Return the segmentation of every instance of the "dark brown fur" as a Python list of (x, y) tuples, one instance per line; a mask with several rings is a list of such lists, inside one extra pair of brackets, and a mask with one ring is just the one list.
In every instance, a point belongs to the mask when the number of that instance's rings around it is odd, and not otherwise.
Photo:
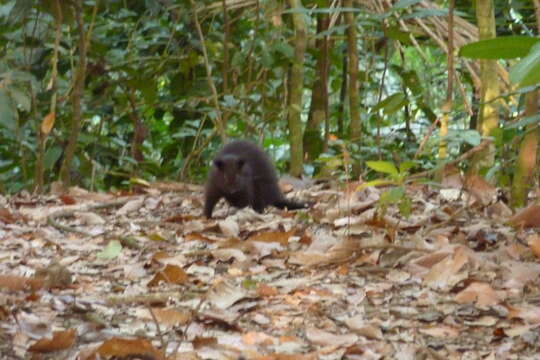
[(305, 208), (305, 204), (296, 202), (286, 199), (279, 189), (278, 181), (273, 164), (263, 150), (251, 142), (240, 140), (236, 140), (223, 147), (213, 160), (213, 165), (207, 180), (205, 194), (205, 206), (204, 213), (207, 218), (211, 218), (213, 209), (220, 199), (224, 198), (233, 206), (240, 208), (249, 206), (259, 213), (263, 212), (264, 208), (270, 205), (280, 208), (296, 209)]

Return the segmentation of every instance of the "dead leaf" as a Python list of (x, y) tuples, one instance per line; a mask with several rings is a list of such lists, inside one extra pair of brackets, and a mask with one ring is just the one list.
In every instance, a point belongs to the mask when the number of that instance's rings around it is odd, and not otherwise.
[(112, 358), (110, 357), (123, 358), (146, 357), (157, 360), (166, 360), (162, 353), (155, 348), (148, 340), (141, 338), (133, 339), (113, 338), (102, 343), (94, 353), (91, 358), (93, 360), (104, 358)]
[(308, 327), (306, 330), (306, 338), (310, 341), (317, 345), (330, 346), (340, 347), (345, 346), (349, 346), (353, 344), (358, 341), (358, 336), (350, 333), (341, 335), (332, 333), (312, 327)]
[(535, 204), (531, 204), (531, 205), (523, 209), (516, 214), (512, 218), (508, 219), (510, 224), (516, 227), (522, 227), (526, 228), (531, 227), (540, 227), (540, 205)]
[(474, 174), (466, 177), (465, 183), (465, 189), (471, 193), (481, 204), (485, 206), (495, 201), (497, 197), (497, 188), (492, 185), (479, 175)]
[(17, 219), (8, 209), (1, 207), (0, 208), (0, 221), (4, 222), (6, 224), (11, 224), (16, 222), (18, 220)]
[(139, 210), (144, 204), (145, 198), (144, 196), (137, 196), (139, 197), (135, 197), (124, 204), (121, 208), (117, 210), (116, 214), (120, 216), (123, 215)]
[(152, 280), (146, 285), (150, 287), (156, 286), (162, 281), (173, 284), (182, 284), (186, 282), (188, 278), (187, 273), (183, 269), (178, 266), (174, 265), (167, 265), (164, 269), (156, 274)]
[(499, 296), (497, 294), (489, 284), (485, 283), (477, 282), (473, 282), (466, 288), (457, 294), (455, 298), (456, 302), (463, 304), (474, 304), (481, 308), (485, 308), (496, 305), (500, 302)]
[(262, 297), (269, 297), (274, 296), (279, 294), (279, 292), (277, 289), (277, 288), (269, 286), (263, 283), (259, 283), (257, 287), (257, 294)]
[(538, 306), (525, 305), (519, 306), (512, 306), (508, 305), (506, 306), (509, 311), (508, 317), (511, 319), (518, 318), (523, 320), (530, 324), (540, 325), (540, 307)]
[(536, 233), (532, 234), (527, 237), (527, 243), (532, 252), (536, 257), (536, 258), (540, 258), (540, 236)]
[(34, 279), (36, 278), (29, 278), (21, 276), (9, 275), (0, 275), (0, 288), (5, 288), (11, 291), (22, 291), (29, 290), (36, 291), (42, 288), (44, 284), (44, 280), (40, 278)]
[(218, 222), (218, 225), (220, 229), (223, 234), (229, 237), (236, 237), (239, 235), (240, 229), (238, 223), (229, 217), (224, 220)]
[(452, 256), (446, 258), (435, 265), (432, 268), (424, 278), (424, 282), (431, 287), (435, 289), (449, 288), (461, 280), (466, 274), (459, 274), (460, 271), (468, 261), (467, 250), (461, 246), (457, 246)]
[(419, 329), (419, 332), (438, 338), (454, 338), (458, 336), (459, 334), (459, 330), (454, 327), (453, 327), (446, 325), (438, 325), (433, 327), (423, 328)]
[[(159, 323), (164, 325), (170, 328), (186, 324), (190, 321), (192, 317), (190, 313), (186, 311), (183, 311), (172, 308), (152, 308), (152, 311)], [(148, 312), (148, 315), (151, 320), (151, 316)]]
[(196, 349), (200, 349), (204, 347), (212, 347), (217, 345), (218, 343), (217, 339), (214, 337), (203, 337), (197, 336), (193, 339), (192, 343), (194, 348)]
[(247, 295), (247, 291), (242, 287), (229, 281), (221, 281), (215, 286), (211, 290), (208, 295), (208, 301), (218, 308), (223, 310), (229, 307)]
[(283, 246), (287, 246), (289, 238), (296, 233), (294, 229), (287, 232), (271, 231), (263, 232), (255, 234), (250, 236), (246, 241), (259, 242), (266, 242), (264, 243), (277, 242)]
[(44, 118), (41, 124), (41, 131), (45, 136), (45, 137), (49, 134), (53, 127), (55, 122), (55, 112), (49, 112)]
[(71, 348), (75, 342), (77, 333), (75, 329), (71, 329), (64, 331), (55, 331), (51, 339), (47, 338), (41, 339), (32, 345), (28, 350), (32, 352), (42, 353), (46, 353), (64, 350)]

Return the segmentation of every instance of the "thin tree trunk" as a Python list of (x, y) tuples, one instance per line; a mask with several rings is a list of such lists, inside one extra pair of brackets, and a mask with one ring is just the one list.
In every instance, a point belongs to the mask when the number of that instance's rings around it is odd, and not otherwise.
[[(63, 20), (62, 7), (61, 9), (60, 0), (56, 0), (54, 3), (55, 9), (57, 13), (55, 19), (55, 38), (53, 56), (51, 62), (52, 71), (51, 72), (51, 91), (52, 93), (49, 113), (43, 120), (37, 130), (38, 138), (38, 152), (36, 161), (35, 182), (35, 191), (40, 194), (43, 192), (45, 167), (44, 162), (46, 146), (46, 142), (48, 135), (53, 128), (56, 117), (57, 93), (58, 60), (60, 37), (61, 39), (61, 27)], [(32, 90), (32, 108), (35, 114), (37, 103), (35, 95)]]
[[(303, 13), (292, 13), (292, 18), (295, 32), (294, 45), (294, 59), (291, 67), (289, 83), (288, 123), (289, 125), (290, 157), (290, 173), (294, 176), (300, 176), (303, 171), (303, 155), (302, 132), (301, 116), (302, 106), (303, 82), (304, 75), (303, 73), (304, 59), (307, 42), (306, 27), (303, 17)], [(303, 8), (301, 0), (288, 0), (290, 7), (299, 10)]]
[(348, 57), (346, 52), (343, 52), (342, 67), (341, 85), (339, 97), (338, 114), (337, 124), (339, 137), (344, 137), (344, 127), (345, 105), (345, 101), (347, 93), (348, 83), (347, 71), (348, 67)]
[[(514, 207), (521, 207), (526, 205), (527, 195), (528, 191), (534, 182), (534, 177), (537, 172), (538, 160), (537, 156), (538, 152), (538, 147), (540, 135), (540, 131), (537, 124), (529, 124), (526, 129), (527, 133), (524, 137), (519, 150), (518, 160), (515, 169), (512, 186), (512, 197), (511, 202)], [(540, 99), (540, 93), (537, 89), (526, 94), (526, 101), (525, 116), (532, 116), (538, 113), (538, 102)], [(540, 0), (533, 0), (537, 25), (537, 31), (540, 35)]]
[[(350, 138), (351, 142), (356, 143), (360, 146), (361, 136), (361, 125), (359, 104), (358, 73), (359, 64), (357, 44), (357, 39), (355, 17), (354, 13), (350, 12), (345, 12), (345, 23), (347, 26), (347, 35), (348, 67), (349, 85), (348, 89), (350, 121)], [(343, 7), (348, 8), (353, 8), (353, 0), (343, 0)], [(353, 164), (353, 171), (354, 175), (358, 175), (360, 170), (359, 164)]]
[(453, 42), (453, 37), (454, 31), (453, 22), (454, 0), (449, 0), (448, 21), (448, 37), (447, 70), (448, 75), (447, 82), (447, 89), (446, 100), (442, 107), (442, 114), (440, 124), (439, 159), (442, 160), (447, 157), (447, 144), (444, 138), (448, 135), (449, 114), (452, 108), (453, 100), (453, 88), (454, 66), (454, 57), (453, 53), (454, 49)]
[[(540, 133), (537, 124), (529, 124), (526, 129), (527, 131), (520, 146), (519, 153), (515, 169), (512, 186), (512, 206), (519, 207), (526, 205), (527, 195), (528, 191), (534, 182), (534, 177), (536, 173), (539, 137)], [(538, 114), (538, 102), (539, 98), (537, 89), (526, 94), (526, 103), (525, 116), (532, 116)]]
[[(324, 144), (321, 133), (321, 123), (327, 124), (328, 118), (328, 86), (329, 44), (328, 35), (316, 40), (315, 45), (317, 53), (316, 78), (313, 85), (309, 116), (304, 134), (303, 143), (304, 152), (307, 159), (314, 159), (318, 157), (323, 150)], [(317, 34), (328, 30), (330, 19), (329, 14), (325, 13), (317, 14)], [(320, 7), (327, 7), (329, 4), (325, 0)]]
[(86, 71), (86, 60), (87, 48), (86, 35), (84, 30), (83, 9), (83, 0), (74, 1), (75, 15), (79, 36), (78, 53), (79, 51), (79, 61), (75, 75), (76, 77), (72, 95), (73, 111), (73, 115), (71, 125), (71, 130), (60, 171), (60, 179), (64, 187), (69, 186), (70, 180), (71, 164), (73, 160), (82, 123), (82, 109), (81, 105), (83, 92), (85, 83)]
[[(497, 60), (480, 60), (480, 76), (481, 82), (480, 101), (480, 105), (477, 128), (483, 136), (490, 136), (493, 130), (497, 128), (499, 123), (499, 117), (498, 112), (499, 108), (498, 99), (500, 90), (497, 72)], [(476, 14), (479, 32), (479, 39), (482, 40), (492, 39), (496, 37), (495, 21), (493, 0), (477, 0), (476, 5)], [(471, 169), (472, 173), (476, 173), (483, 167), (489, 167), (493, 165), (494, 161), (494, 145), (491, 144), (473, 157)]]

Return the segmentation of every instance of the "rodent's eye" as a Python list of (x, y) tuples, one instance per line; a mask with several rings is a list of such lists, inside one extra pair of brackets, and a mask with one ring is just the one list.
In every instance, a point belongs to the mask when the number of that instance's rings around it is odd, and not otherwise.
[(238, 159), (238, 168), (240, 169), (244, 166), (245, 162), (243, 159)]
[(223, 161), (219, 159), (215, 159), (214, 162), (215, 165), (218, 169), (223, 170), (224, 164), (224, 162)]

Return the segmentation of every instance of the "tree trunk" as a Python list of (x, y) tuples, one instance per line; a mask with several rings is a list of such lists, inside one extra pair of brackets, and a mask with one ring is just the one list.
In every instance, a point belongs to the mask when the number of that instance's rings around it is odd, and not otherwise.
[(342, 66), (341, 86), (340, 91), (338, 109), (338, 120), (337, 118), (338, 136), (343, 138), (344, 134), (344, 129), (345, 105), (345, 101), (347, 93), (348, 81), (347, 74), (348, 64), (348, 60), (347, 53), (345, 52), (343, 53)]
[(76, 77), (73, 89), (72, 99), (73, 107), (73, 115), (71, 125), (71, 130), (60, 171), (60, 181), (64, 187), (69, 186), (71, 178), (70, 174), (72, 160), (73, 160), (82, 123), (82, 110), (81, 105), (83, 92), (85, 83), (86, 71), (86, 56), (87, 50), (86, 35), (84, 30), (83, 9), (83, 0), (78, 0), (74, 2), (75, 12), (74, 10), (79, 36), (79, 46), (78, 44), (79, 59), (78, 66), (75, 75)]
[[(497, 73), (497, 60), (480, 60), (480, 77), (481, 81), (480, 100), (480, 104), (477, 128), (484, 137), (491, 135), (492, 131), (498, 127), (499, 119), (498, 111), (499, 107), (499, 81)], [(476, 0), (476, 14), (479, 32), (479, 40), (483, 40), (492, 39), (496, 37), (495, 21), (493, 0)], [(491, 144), (480, 152), (475, 155), (472, 160), (471, 173), (477, 173), (481, 168), (493, 166), (494, 160), (494, 145)]]
[[(323, 150), (324, 144), (321, 132), (321, 124), (328, 122), (328, 93), (329, 43), (328, 36), (317, 39), (315, 44), (317, 53), (316, 76), (312, 91), (311, 104), (309, 115), (304, 134), (303, 141), (304, 152), (307, 159), (315, 159), (320, 155)], [(325, 13), (317, 14), (317, 34), (328, 30), (330, 18), (329, 14)], [(327, 0), (321, 4), (321, 7), (328, 7)]]
[[(521, 207), (526, 205), (527, 195), (528, 191), (534, 182), (534, 177), (536, 173), (538, 147), (540, 132), (537, 127), (537, 124), (528, 124), (527, 131), (520, 146), (518, 160), (516, 164), (512, 186), (512, 205), (515, 207)], [(537, 89), (526, 94), (526, 103), (525, 116), (532, 116), (538, 114), (538, 107), (539, 93)]]
[(440, 126), (439, 160), (444, 160), (447, 156), (447, 144), (445, 138), (448, 133), (449, 115), (453, 106), (453, 88), (454, 66), (454, 58), (453, 54), (454, 50), (453, 41), (454, 28), (453, 23), (454, 0), (449, 0), (448, 21), (448, 40), (447, 63), (447, 70), (448, 74), (447, 83), (447, 89), (446, 100), (442, 107), (442, 112)]
[[(538, 173), (537, 168), (537, 162), (538, 146), (540, 135), (540, 130), (537, 128), (537, 124), (529, 124), (526, 129), (527, 131), (520, 146), (517, 164), (516, 164), (512, 186), (512, 196), (511, 201), (513, 207), (521, 207), (526, 205), (527, 195), (529, 189), (534, 181), (534, 176)], [(526, 101), (525, 116), (532, 116), (538, 114), (538, 102), (540, 99), (540, 91), (534, 90), (526, 94)], [(533, 0), (535, 11), (537, 32), (540, 33), (540, 0)]]
[[(348, 88), (350, 123), (350, 141), (353, 143), (357, 143), (360, 147), (361, 135), (361, 127), (359, 103), (358, 76), (359, 60), (358, 61), (357, 39), (355, 17), (354, 13), (350, 12), (345, 12), (345, 23), (347, 26), (347, 46), (349, 86)], [(353, 173), (355, 176), (360, 174), (360, 165), (356, 163), (353, 163)], [(343, 0), (343, 7), (348, 8), (353, 8), (353, 0)]]
[[(303, 72), (304, 58), (307, 43), (306, 28), (302, 13), (292, 13), (293, 26), (295, 31), (294, 44), (294, 59), (291, 67), (289, 83), (289, 100), (287, 112), (288, 116), (290, 149), (290, 173), (294, 176), (300, 176), (303, 171), (303, 155), (302, 132), (301, 116), (302, 106), (303, 80), (304, 76)], [(289, 0), (290, 8), (299, 10), (303, 8), (301, 0)]]

